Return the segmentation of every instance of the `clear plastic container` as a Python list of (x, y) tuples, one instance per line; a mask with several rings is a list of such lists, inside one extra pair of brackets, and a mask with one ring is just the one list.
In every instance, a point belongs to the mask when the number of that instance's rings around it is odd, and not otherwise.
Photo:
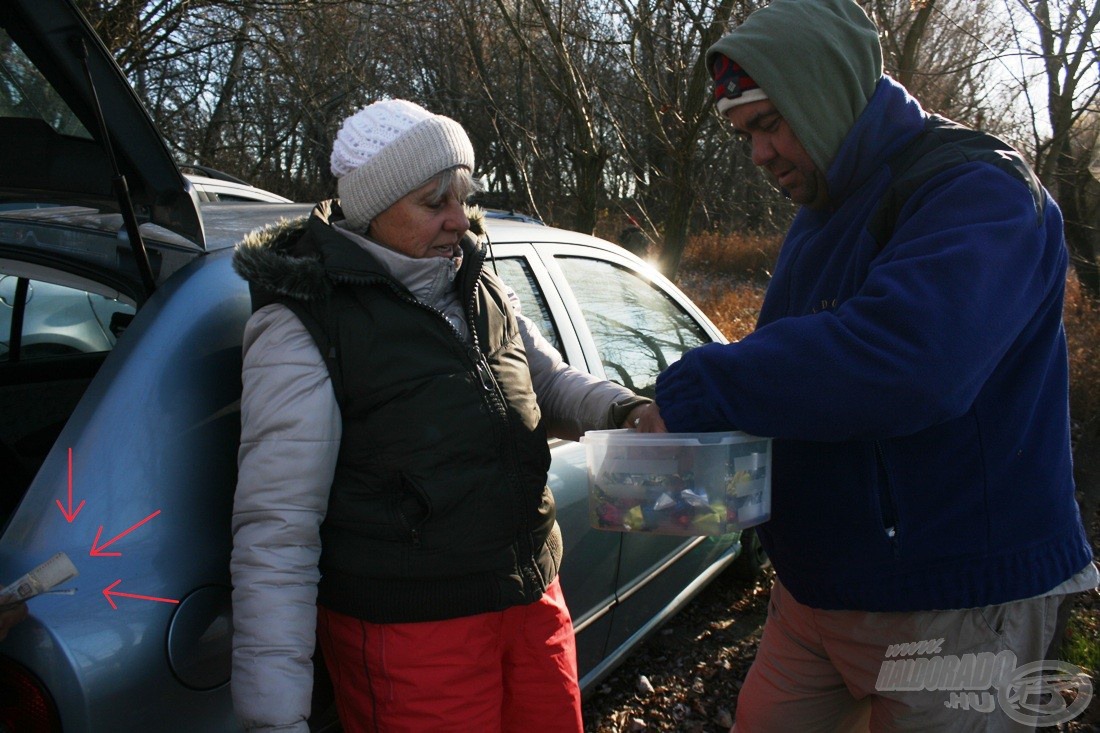
[(639, 433), (633, 430), (588, 431), (581, 439), (586, 448), (589, 488), (590, 522), (594, 528), (615, 531), (634, 531), (689, 536), (726, 534), (762, 523), (770, 519), (770, 494), (771, 440), (738, 432), (694, 433)]

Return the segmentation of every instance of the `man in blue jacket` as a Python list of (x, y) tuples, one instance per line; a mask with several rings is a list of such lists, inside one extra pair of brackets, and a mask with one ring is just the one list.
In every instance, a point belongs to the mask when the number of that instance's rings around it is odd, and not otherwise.
[(828, 731), (867, 728), (875, 730), (1018, 730), (1058, 722), (1049, 711), (1036, 720), (1019, 701), (1025, 664), (1041, 661), (1054, 632), (1057, 607), (1066, 594), (1096, 586), (1097, 574), (1074, 497), (1069, 437), (1067, 348), (1061, 319), (1067, 262), (1060, 211), (1018, 153), (996, 139), (929, 115), (899, 84), (884, 76), (877, 28), (853, 0), (774, 0), (708, 50), (718, 109), (751, 144), (752, 157), (801, 208), (784, 241), (755, 331), (738, 343), (695, 348), (659, 377), (656, 396), (662, 419), (670, 431), (741, 430), (774, 438), (772, 519), (757, 530), (778, 574), (760, 650), (737, 702), (737, 731)]

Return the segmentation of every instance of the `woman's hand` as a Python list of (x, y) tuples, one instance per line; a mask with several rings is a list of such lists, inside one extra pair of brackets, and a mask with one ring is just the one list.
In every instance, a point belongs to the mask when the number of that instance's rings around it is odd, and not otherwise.
[(634, 408), (628, 415), (622, 427), (635, 429), (639, 432), (668, 432), (656, 403), (647, 403)]

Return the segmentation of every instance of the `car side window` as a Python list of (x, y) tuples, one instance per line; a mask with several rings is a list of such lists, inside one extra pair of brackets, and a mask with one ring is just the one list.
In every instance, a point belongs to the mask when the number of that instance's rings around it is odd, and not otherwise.
[(512, 257), (494, 260), (498, 274), (503, 282), (514, 290), (519, 300), (520, 312), (537, 326), (544, 338), (552, 344), (557, 351), (562, 352), (562, 343), (548, 306), (536, 280), (525, 259)]
[[(33, 359), (79, 353), (109, 352), (114, 346), (118, 336), (136, 311), (130, 304), (77, 288), (10, 275), (0, 276), (0, 362)], [(13, 339), (13, 325), (18, 334), (19, 339)]]
[(556, 259), (565, 274), (591, 333), (608, 379), (623, 385), (639, 394), (653, 397), (657, 375), (691, 348), (708, 343), (712, 340), (700, 324), (662, 289), (631, 270), (608, 262), (584, 258), (563, 256)]

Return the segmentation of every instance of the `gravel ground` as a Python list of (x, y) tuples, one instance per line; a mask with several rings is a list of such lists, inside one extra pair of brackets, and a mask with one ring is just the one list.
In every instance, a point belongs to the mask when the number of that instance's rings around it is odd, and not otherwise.
[(741, 580), (728, 571), (711, 583), (695, 600), (644, 644), (584, 702), (585, 733), (624, 733), (640, 731), (681, 731), (693, 733), (725, 733), (732, 724), (738, 691), (756, 651), (766, 613), (771, 574), (770, 570), (757, 582)]
[[(768, 591), (773, 575), (769, 569), (756, 582), (740, 580), (728, 571), (705, 589), (685, 610), (654, 635), (584, 701), (585, 733), (637, 733), (653, 731), (675, 731), (687, 733), (726, 733), (732, 723), (739, 691), (757, 648), (767, 608)], [(1059, 727), (1043, 730), (1070, 733), (1100, 733), (1100, 689), (1082, 716)], [(1095, 591), (1078, 598), (1078, 613), (1094, 620), (1100, 612), (1100, 595)]]

